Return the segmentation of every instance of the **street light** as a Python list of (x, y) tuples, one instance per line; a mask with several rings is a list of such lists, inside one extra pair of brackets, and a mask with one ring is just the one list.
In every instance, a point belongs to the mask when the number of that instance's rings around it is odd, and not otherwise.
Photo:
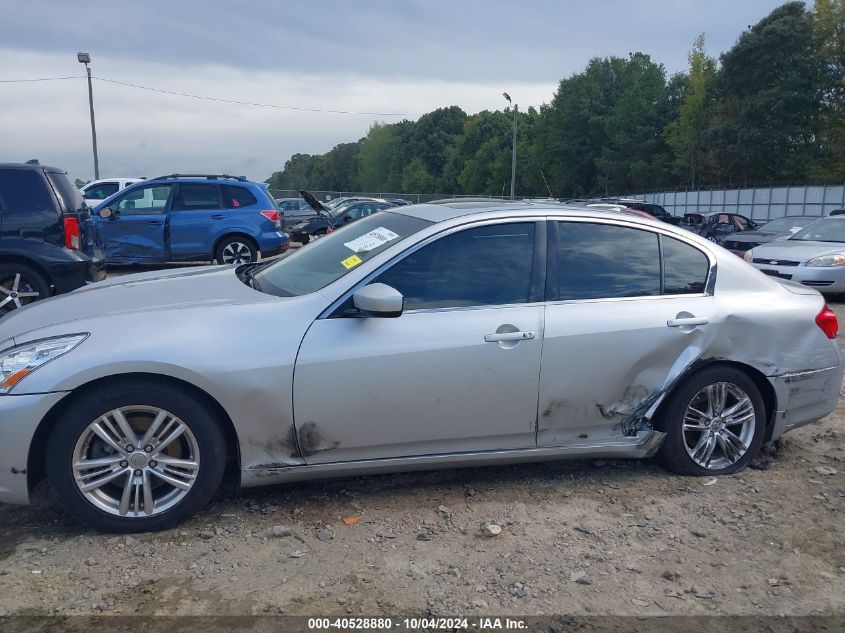
[[(516, 163), (516, 151), (517, 129), (518, 104), (513, 104), (514, 119), (513, 128), (512, 153), (512, 167), (510, 193), (510, 199), (513, 200), (515, 195), (515, 185)], [(504, 92), (503, 95), (508, 102), (513, 103), (508, 93)]]
[(78, 61), (84, 64), (87, 72), (89, 103), (92, 136), (95, 180), (99, 180), (99, 172), (96, 131), (94, 112), (91, 73), (89, 65), (91, 61), (89, 53), (83, 52), (78, 52), (77, 57)]

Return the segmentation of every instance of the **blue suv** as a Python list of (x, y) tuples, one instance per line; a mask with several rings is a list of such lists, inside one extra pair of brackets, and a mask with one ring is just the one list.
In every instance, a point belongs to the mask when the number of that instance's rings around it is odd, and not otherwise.
[(97, 240), (104, 252), (107, 263), (126, 263), (213, 260), (221, 264), (243, 264), (257, 261), (260, 255), (265, 257), (283, 252), (289, 247), (289, 239), (282, 229), (282, 213), (267, 189), (267, 185), (251, 182), (245, 178), (225, 175), (173, 174), (135, 183), (96, 205), (92, 215), (96, 228)]

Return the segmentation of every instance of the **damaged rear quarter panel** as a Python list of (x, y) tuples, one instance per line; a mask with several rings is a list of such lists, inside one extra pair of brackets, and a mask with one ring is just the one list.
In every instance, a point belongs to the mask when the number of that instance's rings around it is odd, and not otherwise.
[[(546, 446), (617, 437), (651, 426), (650, 419), (670, 390), (694, 369), (711, 361), (724, 360), (751, 366), (770, 379), (775, 389), (778, 409), (807, 407), (809, 401), (823, 396), (830, 403), (830, 386), (820, 378), (792, 380), (788, 389), (780, 388), (778, 377), (839, 366), (841, 355), (836, 344), (825, 337), (813, 320), (825, 302), (819, 294), (811, 291), (791, 292), (739, 260), (725, 263), (719, 260), (720, 270), (714, 296), (645, 298), (641, 299), (550, 304), (547, 309), (538, 416), (538, 445)], [(682, 311), (709, 318), (709, 323), (687, 333), (665, 324)]]

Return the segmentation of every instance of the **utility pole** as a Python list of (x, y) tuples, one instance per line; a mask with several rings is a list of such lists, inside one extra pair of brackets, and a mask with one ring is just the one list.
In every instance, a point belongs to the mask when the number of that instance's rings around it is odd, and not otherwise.
[[(515, 186), (516, 164), (516, 154), (517, 130), (518, 104), (513, 104), (513, 112), (514, 116), (513, 125), (512, 154), (511, 184), (510, 187), (510, 199), (515, 200)], [(509, 103), (511, 103), (511, 97), (506, 93), (502, 93)]]
[(84, 64), (87, 73), (89, 104), (93, 151), (94, 169), (94, 179), (99, 180), (99, 171), (96, 130), (93, 101), (92, 78), (90, 66), (90, 55), (80, 51), (77, 56), (79, 62)]

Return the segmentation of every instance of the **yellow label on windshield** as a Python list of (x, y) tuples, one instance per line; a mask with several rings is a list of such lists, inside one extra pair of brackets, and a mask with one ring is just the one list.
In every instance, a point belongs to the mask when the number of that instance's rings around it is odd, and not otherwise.
[(344, 268), (348, 270), (362, 263), (362, 259), (357, 255), (353, 255), (341, 261), (341, 263), (344, 267)]

